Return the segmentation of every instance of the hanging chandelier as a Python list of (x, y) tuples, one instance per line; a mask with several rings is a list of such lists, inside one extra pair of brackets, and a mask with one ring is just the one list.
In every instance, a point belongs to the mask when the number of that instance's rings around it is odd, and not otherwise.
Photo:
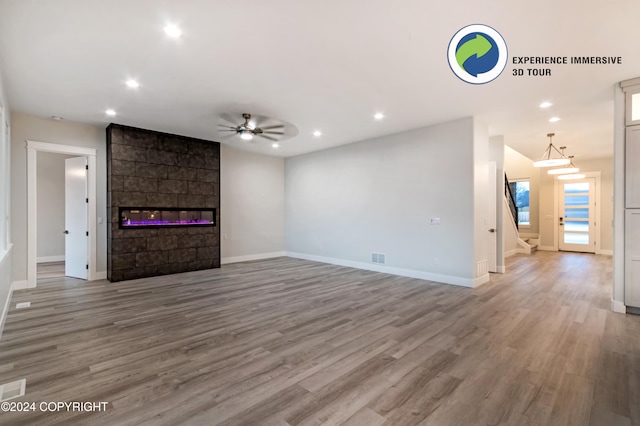
[(571, 174), (561, 175), (557, 176), (558, 180), (572, 180), (581, 179), (586, 177), (586, 175), (581, 173), (575, 173)]
[[(552, 137), (556, 134), (552, 133), (548, 133), (547, 135), (549, 138), (549, 145), (543, 153), (539, 161), (534, 162), (534, 167), (552, 167), (556, 166), (567, 165), (571, 162), (569, 158), (565, 157), (563, 153), (554, 146), (552, 142)], [(554, 152), (558, 154), (554, 156), (553, 158), (552, 156)], [(561, 147), (562, 150), (566, 147)]]
[[(568, 156), (569, 161), (570, 161), (568, 165), (565, 166), (567, 167), (562, 167), (549, 170), (548, 169), (548, 174), (553, 175), (563, 175), (568, 174), (575, 173), (579, 172), (580, 169), (576, 167), (573, 163), (573, 160), (574, 156)], [(562, 150), (563, 152), (562, 153), (564, 154), (564, 150)]]

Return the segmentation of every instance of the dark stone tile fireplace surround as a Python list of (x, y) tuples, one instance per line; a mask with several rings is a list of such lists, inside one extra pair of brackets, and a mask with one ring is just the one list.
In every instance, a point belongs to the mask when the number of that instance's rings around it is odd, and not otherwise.
[[(220, 148), (219, 143), (113, 124), (107, 126), (107, 188), (109, 213), (107, 235), (107, 278), (111, 282), (220, 267), (220, 238), (219, 227), (220, 211), (219, 178)], [(119, 208), (148, 207), (170, 209), (216, 209), (215, 226), (199, 227), (175, 227), (144, 229), (121, 229), (119, 222)]]

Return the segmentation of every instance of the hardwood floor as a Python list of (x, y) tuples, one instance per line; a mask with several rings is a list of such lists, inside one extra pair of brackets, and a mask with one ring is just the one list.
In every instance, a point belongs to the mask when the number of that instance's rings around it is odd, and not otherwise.
[[(83, 281), (64, 278), (35, 289), (15, 292), (0, 345), (0, 384), (26, 377), (26, 395), (13, 401), (108, 401), (104, 412), (16, 412), (0, 414), (0, 424), (308, 425), (312, 424), (381, 425), (640, 425), (640, 317), (610, 312), (611, 258), (584, 254), (538, 252), (531, 256), (517, 255), (508, 259), (508, 274), (492, 275), (491, 281), (477, 290), (289, 258), (282, 258), (228, 265), (220, 269), (116, 283)], [(15, 303), (31, 301), (30, 309), (14, 309)]]
[(37, 279), (39, 280), (53, 278), (59, 278), (65, 276), (65, 262), (63, 261), (61, 262), (46, 262), (37, 264)]

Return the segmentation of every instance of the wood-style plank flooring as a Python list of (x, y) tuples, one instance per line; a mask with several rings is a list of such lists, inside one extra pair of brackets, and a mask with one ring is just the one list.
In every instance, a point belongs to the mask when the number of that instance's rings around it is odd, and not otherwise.
[(59, 278), (65, 276), (65, 261), (59, 262), (45, 262), (37, 264), (37, 273), (36, 275), (38, 280), (46, 279), (51, 278)]
[(640, 425), (640, 317), (610, 312), (611, 258), (586, 254), (538, 252), (530, 256), (518, 255), (508, 258), (508, 274), (492, 275), (491, 281), (477, 290), (295, 259), (281, 258), (227, 265), (219, 269), (117, 283), (84, 281), (62, 278), (35, 289), (14, 292), (12, 303), (31, 301), (31, 308), (10, 310), (0, 345), (0, 384), (26, 377), (26, 395), (16, 401), (108, 401), (106, 412), (36, 412), (0, 414), (0, 424), (221, 425), (570, 425)]

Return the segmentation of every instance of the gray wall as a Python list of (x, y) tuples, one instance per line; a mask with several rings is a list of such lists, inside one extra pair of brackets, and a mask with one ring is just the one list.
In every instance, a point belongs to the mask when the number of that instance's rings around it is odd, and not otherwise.
[[(485, 159), (484, 184), (486, 189), (487, 138), (475, 127), (472, 117), (452, 122), (357, 143), (286, 159), (285, 202), (286, 249), (295, 255), (371, 264), (371, 252), (386, 254), (386, 266), (423, 273), (440, 281), (468, 285), (475, 277), (475, 228), (479, 227), (474, 218), (474, 210), (483, 208), (473, 193), (483, 190), (482, 183), (474, 187), (474, 150), (482, 151), (480, 157)], [(484, 147), (474, 146), (474, 130), (483, 141)], [(441, 225), (430, 225), (430, 218), (440, 218)], [(488, 233), (483, 229), (482, 236)]]
[(226, 145), (221, 145), (221, 203), (223, 208), (221, 217), (222, 249), (222, 262), (226, 263), (254, 258), (283, 254), (285, 249), (284, 236), (284, 174), (284, 159), (280, 158), (257, 154), (233, 148)]
[(37, 165), (37, 227), (38, 231), (37, 238), (37, 259), (47, 261), (52, 259), (41, 259), (53, 257), (59, 258), (65, 256), (65, 237), (63, 233), (65, 226), (65, 159), (72, 157), (68, 155), (42, 152), (38, 154)]
[[(97, 225), (97, 266), (96, 271), (100, 273), (106, 271), (106, 145), (104, 128), (67, 121), (55, 121), (49, 118), (43, 118), (15, 112), (11, 116), (12, 132), (12, 168), (11, 173), (12, 207), (12, 238), (14, 243), (13, 268), (13, 281), (27, 280), (27, 155), (26, 144), (27, 140), (93, 148), (97, 150), (97, 217), (103, 218), (103, 223)], [(39, 152), (38, 159), (42, 156)]]

